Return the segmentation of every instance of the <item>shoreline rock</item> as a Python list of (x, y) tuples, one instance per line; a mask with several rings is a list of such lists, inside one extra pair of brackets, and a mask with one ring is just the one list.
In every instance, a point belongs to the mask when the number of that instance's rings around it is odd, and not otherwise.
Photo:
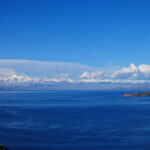
[(0, 145), (0, 150), (10, 150), (2, 145)]

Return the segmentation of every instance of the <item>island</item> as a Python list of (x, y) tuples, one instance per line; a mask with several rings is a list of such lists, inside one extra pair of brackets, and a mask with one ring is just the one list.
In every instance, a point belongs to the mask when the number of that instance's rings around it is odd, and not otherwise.
[(150, 92), (138, 92), (133, 94), (127, 93), (126, 93), (123, 95), (127, 97), (132, 96), (150, 96)]

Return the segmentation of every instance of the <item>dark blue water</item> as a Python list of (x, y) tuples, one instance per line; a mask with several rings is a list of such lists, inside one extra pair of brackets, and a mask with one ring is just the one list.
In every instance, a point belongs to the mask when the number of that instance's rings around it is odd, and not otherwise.
[(150, 97), (123, 97), (123, 91), (61, 91), (29, 92), (25, 92), (0, 92), (0, 143), (3, 144), (11, 150), (39, 150), (43, 149), (52, 150), (136, 150), (150, 150)]

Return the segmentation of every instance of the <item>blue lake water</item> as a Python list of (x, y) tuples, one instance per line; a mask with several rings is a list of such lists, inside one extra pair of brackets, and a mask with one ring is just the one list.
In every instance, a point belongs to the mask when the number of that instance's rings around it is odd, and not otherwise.
[(124, 91), (37, 91), (33, 92), (29, 91), (10, 91), (8, 92), (0, 92), (0, 143), (3, 144), (11, 150), (39, 150), (43, 149), (52, 150), (136, 150), (150, 150), (150, 97), (123, 97)]

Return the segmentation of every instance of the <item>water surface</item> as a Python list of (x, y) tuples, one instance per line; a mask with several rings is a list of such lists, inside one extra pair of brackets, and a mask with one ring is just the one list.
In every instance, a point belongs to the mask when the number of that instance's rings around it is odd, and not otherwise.
[(124, 91), (39, 91), (8, 91), (6, 92), (0, 92), (0, 142), (12, 150), (39, 150), (43, 149), (54, 150), (123, 150), (150, 150), (150, 97), (123, 97)]

